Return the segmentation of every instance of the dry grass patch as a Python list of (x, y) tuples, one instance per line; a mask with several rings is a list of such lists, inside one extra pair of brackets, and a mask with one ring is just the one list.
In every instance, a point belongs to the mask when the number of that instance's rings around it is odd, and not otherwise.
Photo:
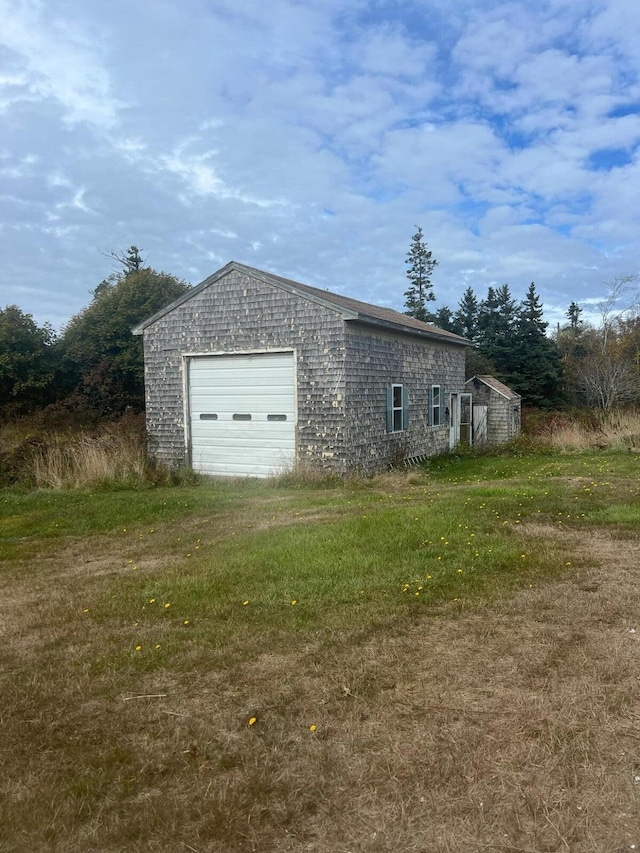
[(584, 451), (594, 447), (640, 452), (640, 413), (632, 410), (622, 410), (608, 413), (603, 413), (588, 422), (581, 420), (569, 420), (562, 418), (552, 421), (540, 431), (540, 437), (554, 449), (562, 451)]

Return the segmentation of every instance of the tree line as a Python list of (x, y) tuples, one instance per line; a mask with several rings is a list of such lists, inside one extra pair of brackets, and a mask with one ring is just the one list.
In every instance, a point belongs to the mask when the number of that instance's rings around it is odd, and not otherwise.
[[(521, 302), (513, 297), (508, 284), (488, 288), (485, 298), (479, 298), (469, 286), (454, 309), (444, 306), (431, 310), (435, 299), (431, 277), (438, 264), (418, 227), (406, 257), (409, 286), (405, 294), (405, 313), (467, 338), (474, 346), (467, 351), (467, 375), (492, 374), (522, 395), (524, 405), (547, 408), (570, 404), (609, 410), (620, 404), (640, 402), (640, 308), (636, 277), (622, 276), (610, 283), (599, 307), (600, 323), (595, 326), (582, 321), (582, 308), (573, 301), (567, 311), (567, 321), (549, 337), (540, 299), (533, 281)], [(130, 329), (186, 292), (190, 286), (177, 277), (148, 268), (137, 247), (132, 246), (124, 253), (109, 252), (120, 268), (91, 291), (91, 301), (57, 335), (48, 323), (41, 326), (14, 304), (0, 310), (0, 418), (6, 420), (44, 411), (50, 422), (70, 420), (89, 423), (144, 409), (144, 376), (142, 338), (132, 336)]]
[(409, 285), (405, 293), (405, 312), (409, 315), (465, 337), (473, 343), (473, 349), (467, 353), (466, 378), (479, 374), (494, 375), (522, 396), (524, 405), (543, 408), (553, 408), (565, 405), (584, 406), (608, 411), (617, 405), (640, 402), (640, 300), (636, 276), (621, 276), (606, 284), (606, 293), (598, 306), (601, 322), (596, 326), (581, 320), (582, 308), (574, 301), (566, 311), (567, 323), (559, 325), (551, 336), (547, 334), (548, 324), (543, 318), (543, 307), (533, 281), (529, 286), (522, 301), (515, 300), (508, 284), (488, 288), (486, 296), (480, 299), (470, 286), (466, 289), (455, 310), (445, 306), (430, 310), (435, 300), (431, 276), (438, 263), (427, 246), (422, 230), (419, 226), (413, 237), (405, 260)]

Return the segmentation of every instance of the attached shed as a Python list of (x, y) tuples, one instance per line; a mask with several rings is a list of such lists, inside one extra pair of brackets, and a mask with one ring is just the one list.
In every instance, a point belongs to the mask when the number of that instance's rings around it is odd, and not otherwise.
[(460, 400), (470, 400), (464, 385), (465, 339), (395, 311), (295, 282), (233, 261), (133, 330), (144, 337), (147, 424), (153, 455), (174, 467), (189, 466), (201, 473), (231, 476), (269, 476), (300, 465), (346, 472), (374, 473), (402, 461), (408, 462), (448, 450), (460, 436)]
[(473, 401), (473, 444), (491, 446), (510, 441), (519, 435), (521, 424), (521, 397), (506, 385), (494, 377), (487, 375), (476, 375), (465, 383), (466, 389), (471, 393)]

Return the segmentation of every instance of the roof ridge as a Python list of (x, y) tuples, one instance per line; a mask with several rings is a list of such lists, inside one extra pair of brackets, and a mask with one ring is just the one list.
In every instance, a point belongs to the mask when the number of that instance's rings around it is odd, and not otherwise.
[[(234, 270), (291, 291), (318, 301), (342, 313), (345, 320), (355, 320), (432, 338), (464, 346), (470, 346), (471, 342), (461, 336), (392, 309), (384, 307), (322, 289), (235, 261), (231, 261), (193, 287), (173, 302), (139, 324), (132, 330), (133, 334), (140, 335), (150, 325), (207, 287), (213, 284), (229, 272)], [(350, 315), (345, 317), (345, 311)]]

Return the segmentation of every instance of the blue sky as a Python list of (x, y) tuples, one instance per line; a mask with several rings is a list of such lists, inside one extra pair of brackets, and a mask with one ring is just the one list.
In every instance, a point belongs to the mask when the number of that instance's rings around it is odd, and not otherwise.
[(560, 320), (573, 299), (590, 312), (606, 292), (606, 281), (639, 272), (640, 203), (640, 4), (635, 0), (418, 0), (163, 0), (0, 0), (0, 307), (13, 303), (58, 328), (90, 301), (90, 292), (114, 267), (103, 252), (138, 244), (149, 264), (195, 284), (232, 259), (351, 296), (402, 310), (406, 285), (404, 257), (418, 224), (439, 263), (433, 277), (437, 305), (455, 306), (468, 285), (482, 298), (488, 286), (508, 282), (519, 299), (534, 279), (551, 323)]

